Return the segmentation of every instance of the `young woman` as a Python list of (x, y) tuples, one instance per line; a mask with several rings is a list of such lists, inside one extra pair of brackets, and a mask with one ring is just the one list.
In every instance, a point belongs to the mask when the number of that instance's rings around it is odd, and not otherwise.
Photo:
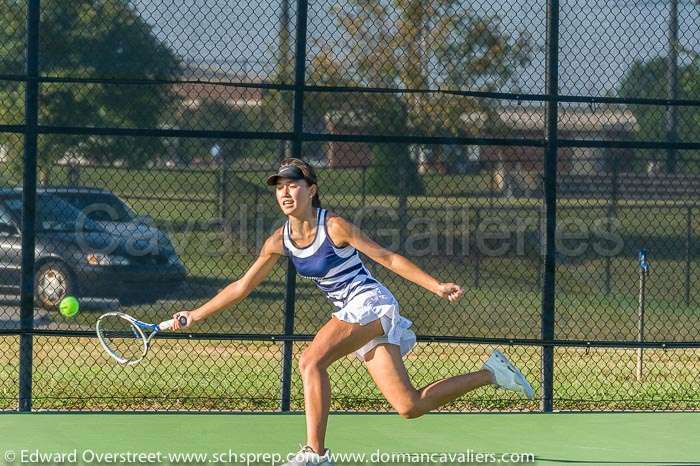
[(348, 221), (321, 208), (317, 180), (313, 168), (302, 160), (290, 158), (283, 161), (277, 173), (267, 178), (267, 184), (276, 186), (276, 199), (288, 221), (266, 240), (257, 259), (243, 277), (229, 285), (207, 303), (192, 311), (176, 313), (174, 317), (186, 316), (188, 326), (244, 299), (270, 272), (280, 256), (290, 256), (299, 274), (314, 281), (336, 308), (330, 319), (318, 332), (311, 343), (300, 356), (299, 365), (304, 387), (304, 397), (307, 428), (307, 443), (286, 466), (333, 465), (330, 453), (325, 447), (325, 437), (330, 401), (330, 388), (327, 368), (334, 362), (351, 353), (363, 361), (375, 383), (394, 409), (406, 419), (416, 418), (451, 401), (476, 388), (492, 384), (523, 393), (532, 399), (533, 389), (521, 373), (499, 351), (494, 351), (481, 370), (437, 381), (419, 389), (413, 387), (401, 358), (416, 344), (415, 334), (409, 329), (413, 322), (400, 315), (398, 303), (390, 291), (374, 278), (364, 266), (358, 251), (404, 278), (451, 302), (457, 301), (464, 291), (458, 284), (441, 282), (405, 258), (380, 246)]

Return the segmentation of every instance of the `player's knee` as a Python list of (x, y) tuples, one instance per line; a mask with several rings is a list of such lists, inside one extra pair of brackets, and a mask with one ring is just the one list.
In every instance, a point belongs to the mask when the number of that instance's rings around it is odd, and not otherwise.
[(399, 410), (398, 413), (401, 417), (408, 420), (417, 418), (423, 415), (425, 413), (416, 406), (412, 406), (407, 408)]
[(321, 359), (314, 354), (305, 350), (301, 355), (299, 361), (299, 369), (303, 377), (304, 376), (309, 373), (325, 369), (321, 363)]
[(418, 400), (411, 400), (411, 401), (399, 404), (400, 405), (395, 406), (397, 412), (402, 418), (407, 419), (413, 419), (417, 418), (421, 416), (425, 413), (420, 404)]
[(306, 372), (308, 368), (311, 364), (311, 359), (310, 357), (306, 351), (303, 351), (299, 358), (299, 369), (302, 374)]

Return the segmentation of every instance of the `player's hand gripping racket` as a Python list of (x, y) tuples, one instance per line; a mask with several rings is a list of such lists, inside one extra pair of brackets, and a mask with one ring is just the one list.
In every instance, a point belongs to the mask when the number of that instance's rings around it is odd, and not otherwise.
[[(169, 330), (173, 326), (174, 320), (170, 319), (158, 324), (152, 324), (140, 321), (124, 313), (118, 312), (108, 312), (99, 317), (96, 324), (96, 331), (99, 341), (106, 352), (120, 364), (131, 365), (139, 363), (147, 355), (152, 338), (161, 331)], [(187, 317), (179, 316), (179, 322), (182, 327), (187, 326)]]

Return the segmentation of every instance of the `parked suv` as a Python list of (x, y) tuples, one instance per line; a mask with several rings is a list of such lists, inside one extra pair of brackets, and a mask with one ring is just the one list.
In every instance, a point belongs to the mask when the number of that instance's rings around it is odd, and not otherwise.
[[(37, 192), (35, 263), (35, 290), (38, 304), (47, 309), (56, 309), (61, 300), (68, 295), (98, 297), (116, 297), (128, 303), (154, 301), (158, 296), (181, 283), (187, 273), (177, 255), (167, 254), (167, 248), (162, 248), (144, 255), (145, 247), (141, 240), (135, 240), (124, 234), (113, 234), (67, 202), (48, 192)], [(21, 225), (22, 197), (20, 188), (0, 190), (0, 286), (19, 291), (21, 256)]]

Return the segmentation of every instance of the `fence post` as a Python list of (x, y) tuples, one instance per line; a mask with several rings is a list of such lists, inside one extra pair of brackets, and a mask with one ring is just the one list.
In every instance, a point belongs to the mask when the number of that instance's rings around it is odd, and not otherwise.
[[(607, 215), (608, 219), (608, 233), (612, 233), (612, 220), (616, 218), (617, 214), (617, 206), (619, 194), (619, 158), (617, 152), (612, 152), (611, 161), (612, 176), (611, 179), (611, 199), (608, 207), (608, 211)], [(611, 269), (612, 265), (612, 260), (609, 254), (605, 256), (605, 290), (606, 294), (610, 294), (612, 291), (612, 273)]]
[(32, 410), (32, 378), (33, 326), (34, 304), (35, 219), (36, 207), (38, 112), (38, 69), (40, 0), (30, 0), (28, 4), (27, 23), (27, 40), (25, 109), (25, 135), (23, 183), (22, 250), (20, 288), (20, 321), (21, 331), (19, 349), (19, 411), (27, 412)]
[(555, 295), (556, 245), (555, 241), (556, 229), (556, 193), (558, 142), (558, 66), (559, 0), (547, 0), (547, 52), (546, 56), (547, 66), (546, 89), (548, 99), (546, 105), (547, 127), (544, 167), (544, 212), (546, 221), (545, 242), (545, 252), (543, 273), (541, 329), (543, 344), (541, 367), (541, 376), (542, 394), (541, 409), (546, 412), (551, 412), (553, 408), (553, 385), (554, 349), (551, 342), (554, 338), (555, 324)]
[[(542, 209), (538, 207), (537, 212), (537, 245), (536, 243), (537, 256), (539, 256), (542, 250), (542, 213)], [(542, 270), (543, 263), (539, 260), (539, 269), (537, 274), (536, 283), (537, 288), (542, 288), (542, 282), (543, 268)]]
[(294, 157), (301, 157), (302, 152), (303, 134), (303, 117), (306, 62), (307, 24), (308, 0), (297, 0), (296, 48), (295, 63), (294, 97), (293, 132), (294, 133), (292, 151)]
[(221, 162), (221, 165), (216, 168), (215, 181), (215, 188), (217, 193), (218, 211), (218, 215), (223, 225), (225, 225), (227, 218), (227, 211), (226, 207), (228, 202), (225, 185), (227, 173), (226, 172), (226, 164)]
[(645, 336), (644, 332), (645, 328), (645, 308), (646, 286), (646, 278), (649, 268), (646, 251), (642, 249), (639, 253), (639, 288), (638, 311), (638, 334), (637, 339), (640, 344), (637, 350), (636, 373), (636, 378), (638, 382), (641, 382), (643, 377), (643, 348), (641, 345), (644, 342)]
[[(667, 69), (667, 98), (674, 101), (678, 99), (678, 51), (679, 47), (678, 28), (678, 0), (670, 0), (669, 17)], [(678, 136), (678, 108), (672, 104), (666, 107), (665, 118), (666, 140), (671, 143), (677, 142)], [(677, 166), (677, 150), (673, 147), (667, 149), (667, 156), (666, 167), (668, 173), (675, 173)]]
[(366, 176), (367, 166), (363, 164), (362, 169), (361, 190), (361, 207), (364, 208), (366, 203)]
[(686, 212), (686, 231), (685, 254), (686, 258), (685, 267), (685, 302), (686, 306), (690, 306), (691, 272), (691, 260), (692, 234), (692, 208), (688, 205)]
[[(303, 117), (307, 30), (307, 19), (308, 5), (307, 0), (297, 0), (296, 49), (294, 93), (294, 107), (293, 124), (294, 132), (292, 148), (294, 157), (301, 158), (303, 138)], [(284, 326), (284, 334), (286, 338), (283, 343), (283, 359), (281, 371), (281, 398), (280, 411), (289, 411), (291, 396), (291, 379), (293, 342), (290, 338), (294, 333), (295, 296), (296, 280), (296, 271), (290, 256), (287, 263)]]
[(407, 239), (408, 205), (407, 207), (407, 195), (408, 187), (406, 183), (407, 173), (408, 168), (405, 162), (401, 161), (399, 168), (399, 175), (398, 184), (399, 188), (398, 201), (399, 235), (399, 243), (398, 247), (399, 251), (404, 252)]
[[(279, 74), (278, 78), (282, 83), (286, 84), (290, 82), (292, 77), (290, 71), (291, 66), (289, 54), (290, 54), (290, 32), (289, 28), (290, 24), (290, 0), (282, 0), (280, 9), (279, 50)], [(279, 141), (278, 154), (279, 162), (290, 155), (289, 141)], [(288, 96), (283, 92), (281, 98), (282, 104), (284, 108), (284, 112), (287, 117), (292, 117)]]
[[(290, 257), (287, 263), (286, 279), (285, 302), (284, 331), (285, 337), (293, 336), (294, 331), (295, 290), (296, 278), (296, 271)], [(290, 410), (291, 394), (291, 376), (292, 370), (293, 340), (285, 339), (282, 344), (283, 346), (283, 356), (281, 374), (281, 399), (280, 410), (285, 412)]]
[(477, 207), (475, 210), (474, 243), (475, 257), (474, 282), (474, 286), (478, 289), (480, 287), (481, 269), (481, 263), (480, 236), (479, 230), (481, 222), (481, 208)]

